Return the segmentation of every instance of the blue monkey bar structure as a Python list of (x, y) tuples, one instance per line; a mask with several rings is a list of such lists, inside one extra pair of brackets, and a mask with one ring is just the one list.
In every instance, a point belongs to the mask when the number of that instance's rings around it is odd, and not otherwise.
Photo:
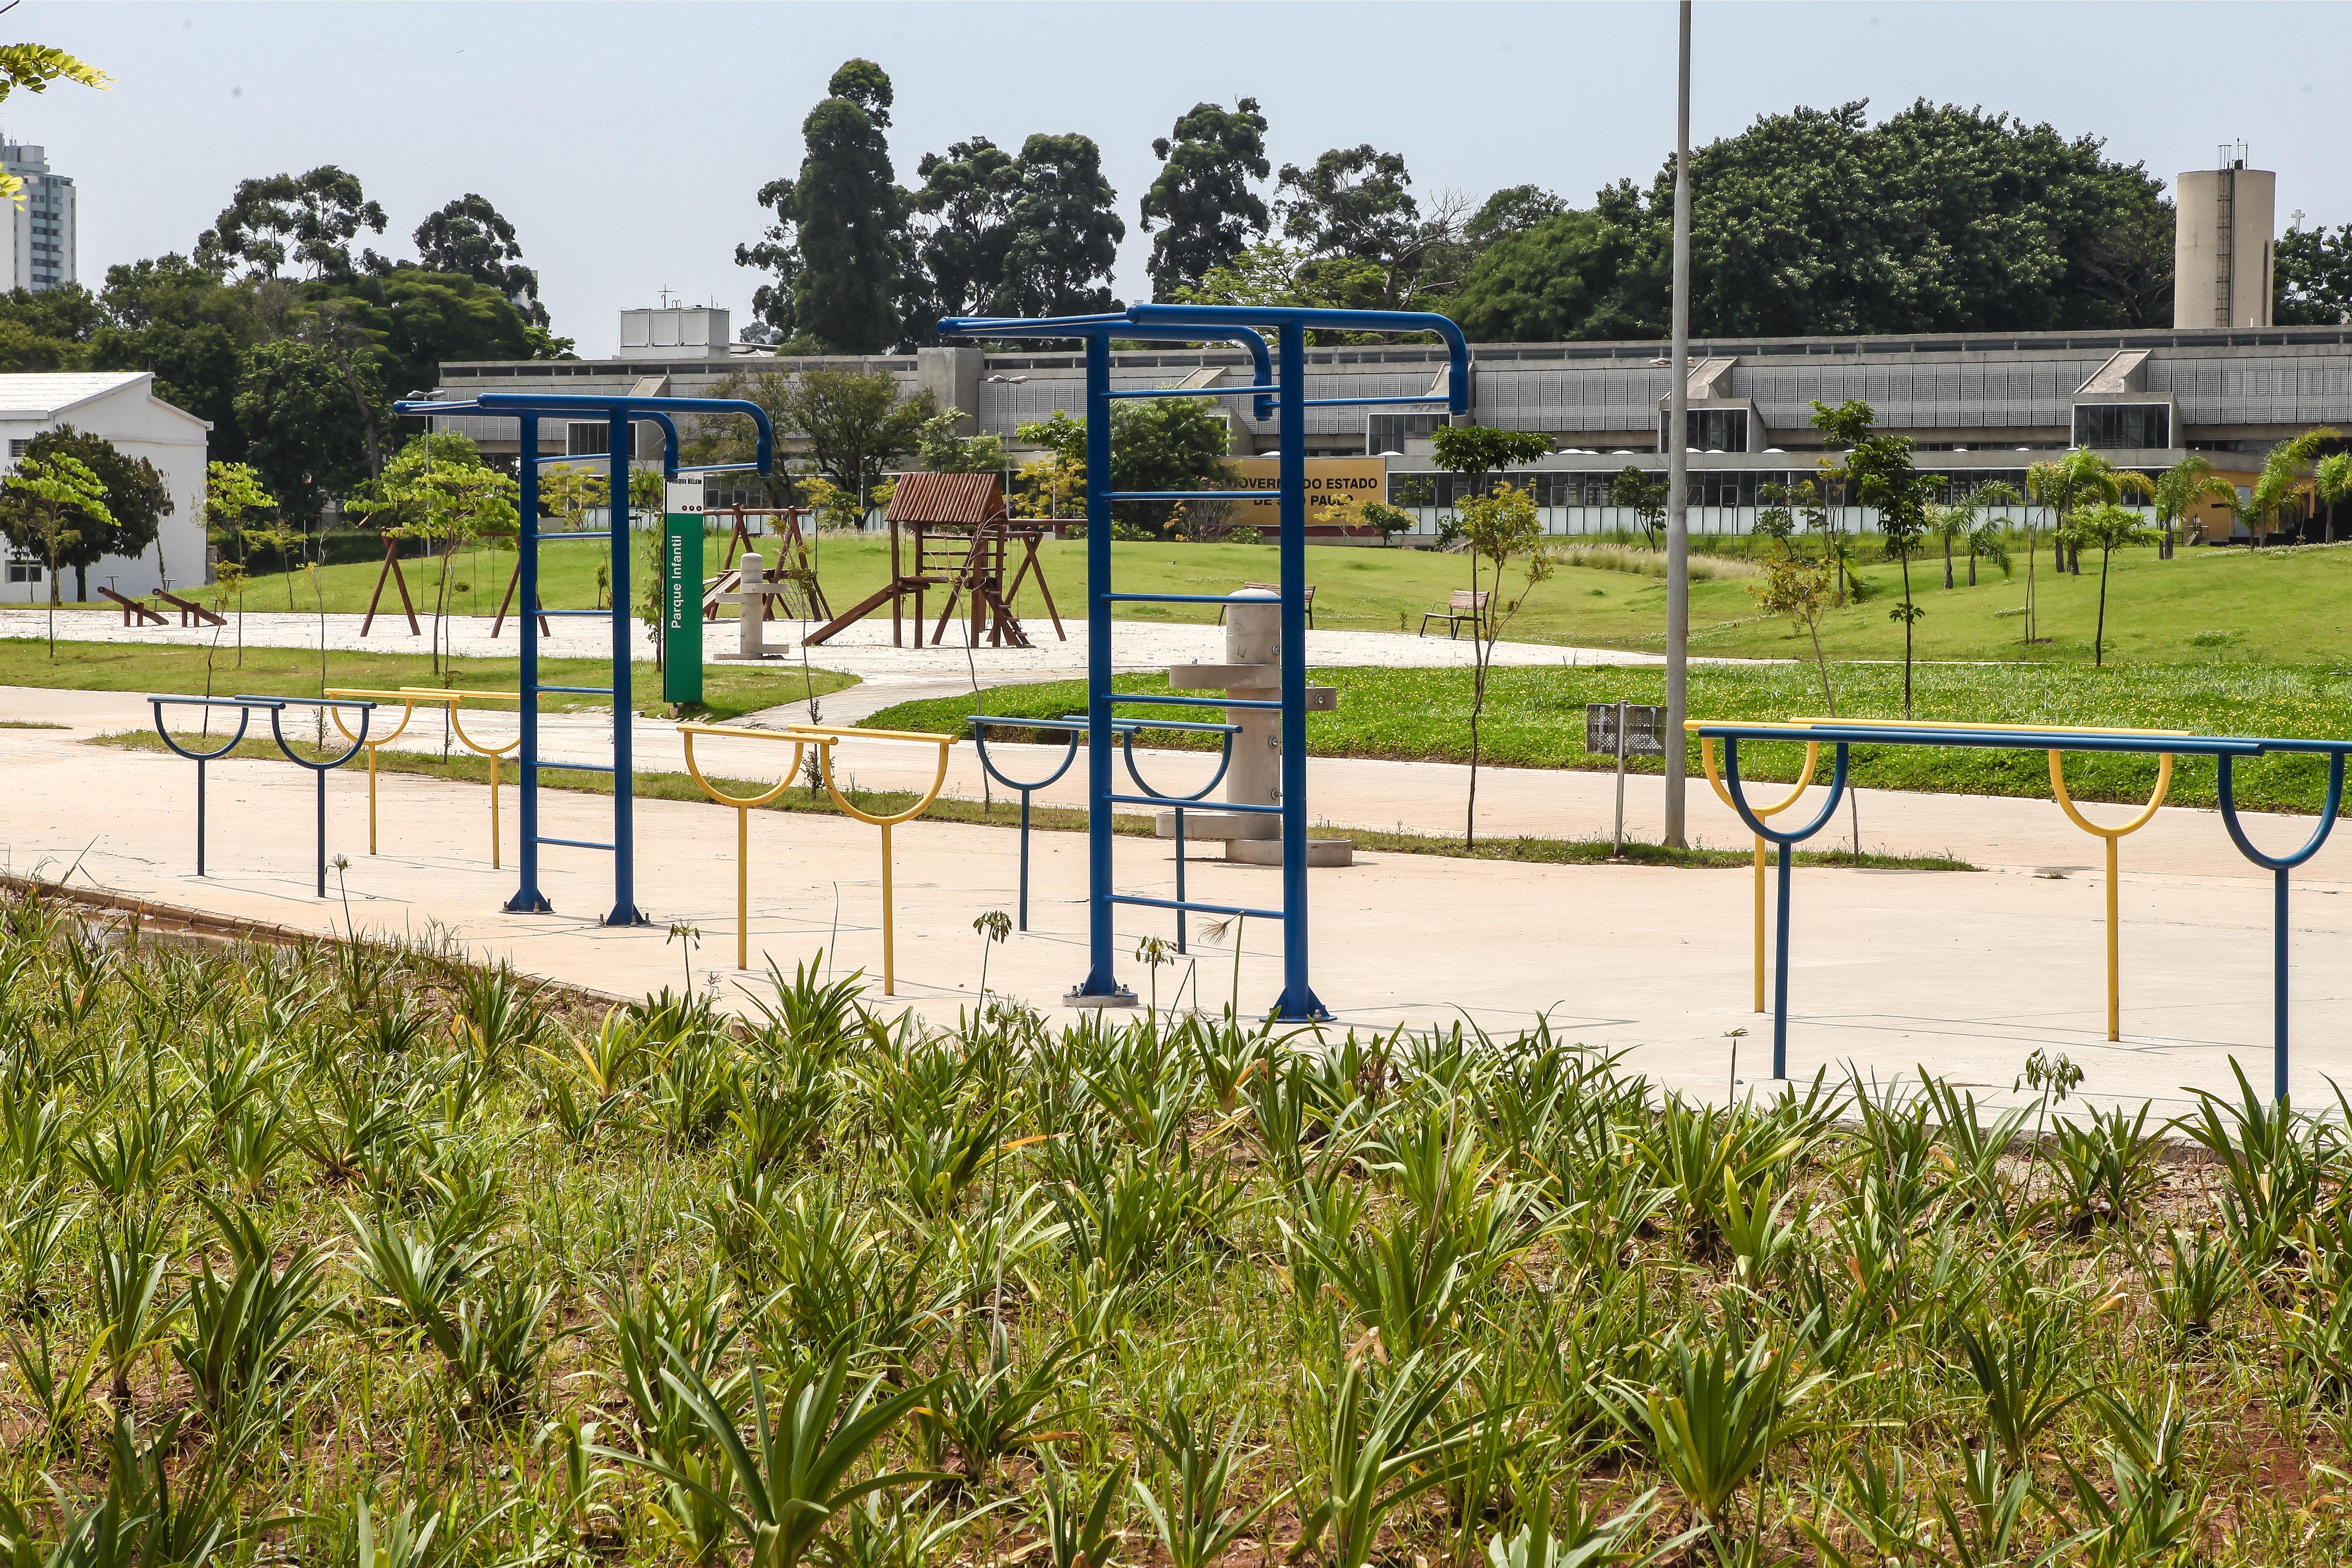
[[(2352, 742), (2299, 739), (2190, 736), (2120, 731), (1980, 727), (1801, 721), (1778, 723), (1730, 723), (1692, 720), (1685, 727), (1704, 742), (1722, 742), (1721, 783), (1745, 826), (1778, 850), (1771, 1076), (1786, 1079), (1792, 848), (1828, 825), (1849, 784), (1849, 748), (1855, 744), (1932, 746), (2127, 753), (2159, 757), (2208, 755), (2215, 760), (2218, 801), (2223, 824), (2233, 844), (2251, 862), (2273, 875), (2273, 1094), (2278, 1102), (2286, 1100), (2290, 1052), (2289, 1011), (2290, 935), (2288, 915), (2290, 873), (2317, 853), (2333, 831), (2343, 804), (2346, 762)], [(2326, 755), (2329, 784), (2316, 824), (2301, 847), (2282, 856), (2255, 848), (2244, 831), (2234, 797), (2234, 767), (2237, 762), (2279, 754)], [(1834, 747), (1833, 770), (1822, 806), (1809, 821), (1775, 830), (1748, 802), (1738, 768), (1741, 742), (1783, 741)]]
[[(520, 789), (520, 888), (502, 908), (508, 912), (545, 913), (553, 908), (539, 887), (540, 848), (545, 845), (607, 852), (614, 856), (614, 902), (601, 924), (625, 926), (650, 923), (634, 900), (634, 867), (629, 490), (634, 422), (650, 422), (663, 433), (665, 479), (718, 471), (772, 471), (774, 433), (765, 411), (748, 400), (485, 392), (467, 401), (412, 400), (394, 404), (395, 412), (415, 417), (467, 415), (516, 417), (520, 424), (519, 595), (521, 615)], [(609, 427), (608, 527), (604, 531), (541, 533), (539, 524), (539, 468), (562, 457), (542, 458), (538, 450), (540, 417), (603, 418)], [(537, 790), (541, 770), (602, 772), (613, 776), (614, 827), (610, 843), (546, 837), (540, 834)], [(610, 552), (610, 610), (538, 610), (538, 549), (541, 543), (607, 540)], [(541, 617), (604, 617), (610, 622), (612, 684), (605, 688), (547, 685), (539, 680)], [(550, 760), (540, 752), (539, 698), (548, 692), (604, 696), (611, 701), (614, 726), (612, 761)], [(755, 461), (679, 468), (677, 415), (743, 415), (753, 420), (757, 434)]]
[[(1135, 994), (1118, 982), (1114, 970), (1114, 914), (1119, 904), (1210, 913), (1279, 919), (1284, 928), (1283, 986), (1269, 1016), (1277, 1021), (1317, 1022), (1330, 1016), (1310, 985), (1308, 963), (1305, 610), (1306, 411), (1310, 407), (1368, 405), (1441, 405), (1452, 416), (1468, 413), (1468, 359), (1465, 337), (1449, 318), (1426, 312), (1138, 304), (1120, 312), (1053, 319), (949, 318), (938, 323), (944, 336), (980, 339), (1046, 338), (1083, 342), (1086, 365), (1088, 708), (1086, 715), (1089, 849), (1088, 973), (1068, 996), (1075, 1005), (1131, 1005)], [(1252, 702), (1227, 696), (1115, 695), (1112, 690), (1111, 622), (1115, 604), (1135, 602), (1222, 605), (1264, 602), (1226, 595), (1114, 592), (1110, 539), (1113, 506), (1119, 501), (1266, 499), (1262, 490), (1119, 491), (1112, 484), (1110, 410), (1114, 401), (1172, 396), (1247, 397), (1255, 419), (1276, 421), (1280, 641), (1278, 700)], [(1263, 807), (1220, 804), (1219, 811), (1257, 810), (1281, 817), (1281, 909), (1249, 909), (1119, 893), (1115, 879), (1112, 808), (1118, 804), (1183, 807), (1199, 797), (1161, 795), (1138, 779), (1139, 795), (1118, 795), (1113, 784), (1113, 748), (1121, 732), (1115, 707), (1278, 708), (1280, 711), (1280, 804)], [(1445, 393), (1413, 396), (1312, 399), (1307, 395), (1306, 334), (1316, 330), (1383, 333), (1435, 333), (1449, 349), (1450, 374)], [(1113, 339), (1234, 342), (1249, 352), (1255, 374), (1248, 386), (1112, 388), (1110, 354)]]

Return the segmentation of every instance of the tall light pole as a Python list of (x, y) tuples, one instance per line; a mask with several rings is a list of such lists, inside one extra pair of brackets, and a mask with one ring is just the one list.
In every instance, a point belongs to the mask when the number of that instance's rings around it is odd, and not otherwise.
[(1664, 439), (1668, 458), (1667, 542), (1666, 703), (1664, 841), (1668, 847), (1686, 848), (1684, 722), (1687, 713), (1688, 571), (1687, 460), (1687, 408), (1691, 206), (1689, 157), (1692, 0), (1680, 0), (1675, 173), (1672, 264), (1672, 337), (1669, 404)]

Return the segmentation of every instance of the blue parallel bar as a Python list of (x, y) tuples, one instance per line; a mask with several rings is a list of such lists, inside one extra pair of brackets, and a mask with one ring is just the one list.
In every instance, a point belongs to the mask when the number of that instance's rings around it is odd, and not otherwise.
[(1210, 913), (1216, 913), (1280, 921), (1286, 918), (1283, 911), (1278, 910), (1156, 899), (1139, 896), (1112, 894), (1106, 897), (1106, 902)]
[(1701, 725), (1696, 732), (1702, 737), (1756, 742), (1816, 742), (1860, 744), (1899, 744), (1974, 748), (2189, 755), (2259, 755), (2265, 742), (2228, 737), (2115, 734), (2086, 731), (1975, 731), (1884, 728), (1858, 722), (1793, 727), (1746, 726), (1734, 723)]
[(530, 686), (530, 689), (535, 694), (551, 692), (576, 694), (613, 695), (613, 689), (609, 687), (602, 688), (538, 684)]
[(541, 771), (577, 771), (598, 772), (611, 773), (616, 772), (613, 766), (590, 763), (583, 763), (538, 759), (528, 764), (531, 768)]
[(1114, 399), (1269, 395), (1278, 393), (1280, 387), (1274, 385), (1248, 385), (1244, 386), (1214, 386), (1196, 388), (1162, 388), (1145, 390), (1108, 391), (1105, 396)]
[(561, 531), (553, 533), (541, 533), (537, 541), (541, 544), (582, 540), (603, 540), (612, 538), (610, 531)]
[(1301, 406), (1342, 406), (1384, 405), (1445, 404), (1449, 401), (1447, 395), (1434, 395), (1349, 398), (1304, 399)]
[(1273, 602), (1262, 595), (1249, 596), (1162, 594), (1158, 593), (1108, 593), (1098, 596), (1111, 602), (1139, 602), (1210, 604), (1224, 605), (1260, 605)]
[(535, 836), (529, 841), (535, 845), (553, 845), (610, 852), (615, 847), (613, 844), (576, 840), (560, 837)]
[(566, 610), (562, 609), (550, 610), (542, 609), (537, 612), (541, 616), (551, 617), (608, 616), (610, 612), (604, 610), (583, 609)]
[[(1090, 724), (1085, 716), (1070, 716), (1060, 719), (1020, 718), (973, 714), (967, 720), (976, 727), (993, 724), (1012, 727), (1055, 730), (1069, 733), (1086, 733)], [(1238, 733), (1240, 727), (1236, 725), (1171, 721), (1150, 721), (1113, 719), (1111, 726), (1114, 732), (1140, 732), (1149, 730), (1223, 733)]]
[(1210, 697), (1193, 698), (1171, 695), (1113, 694), (1109, 700), (1116, 705), (1139, 704), (1171, 706), (1193, 706), (1229, 709), (1280, 710), (1284, 706), (1280, 700), (1238, 700), (1228, 697)]
[(1283, 808), (1278, 805), (1223, 802), (1205, 802), (1195, 797), (1115, 795), (1107, 797), (1112, 803), (1170, 806), (1216, 812), (1280, 816)]
[(1108, 501), (1134, 500), (1176, 500), (1198, 499), (1265, 500), (1269, 493), (1263, 490), (1222, 490), (1218, 491), (1193, 491), (1106, 492), (1102, 499)]

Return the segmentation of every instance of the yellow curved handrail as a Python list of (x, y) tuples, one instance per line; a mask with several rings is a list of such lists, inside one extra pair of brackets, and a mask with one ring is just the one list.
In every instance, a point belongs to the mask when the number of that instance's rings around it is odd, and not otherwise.
[[(1753, 1010), (1759, 1015), (1765, 1012), (1766, 932), (1767, 927), (1766, 841), (1759, 835), (1753, 839), (1754, 927)], [(1759, 817), (1768, 817), (1794, 805), (1811, 785), (1819, 760), (1820, 742), (1806, 742), (1805, 765), (1799, 781), (1783, 799), (1766, 806), (1749, 805), (1750, 812)], [(1718, 798), (1729, 808), (1738, 809), (1718, 772), (1714, 737), (1701, 737), (1702, 757), (1706, 775)]]
[(2076, 826), (2105, 840), (2106, 878), (2107, 1039), (2119, 1041), (2119, 839), (2141, 828), (2155, 818), (2168, 793), (2174, 761), (2169, 754), (2160, 754), (2158, 777), (2152, 796), (2136, 816), (2122, 826), (2105, 828), (2090, 821), (2080, 813), (2063, 780), (2063, 752), (2053, 748), (2047, 754), (2054, 797), (2065, 815)]
[[(748, 816), (750, 808), (766, 805), (780, 797), (797, 775), (809, 743), (829, 748), (831, 741), (810, 741), (778, 731), (745, 727), (688, 723), (679, 726), (687, 769), (697, 785), (713, 801), (738, 809), (738, 970), (748, 969)], [(694, 750), (697, 736), (776, 741), (792, 740), (795, 755), (779, 781), (771, 788), (753, 796), (736, 796), (719, 789), (700, 772)]]
[[(821, 777), (827, 794), (841, 811), (854, 819), (880, 827), (882, 839), (884, 995), (895, 995), (894, 940), (895, 915), (890, 829), (919, 816), (935, 803), (944, 784), (950, 752), (958, 737), (935, 733), (805, 725), (790, 726), (787, 733), (825, 742), (820, 753)], [(851, 738), (936, 744), (939, 761), (930, 786), (910, 808), (895, 814), (876, 815), (856, 805), (839, 791), (834, 774), (835, 743)]]
[(501, 828), (499, 801), (499, 764), (502, 758), (517, 751), (521, 743), (520, 734), (505, 745), (493, 748), (475, 740), (466, 732), (458, 714), (464, 702), (468, 700), (520, 702), (520, 692), (481, 691), (461, 689), (404, 688), (401, 690), (445, 702), (455, 737), (468, 750), (488, 759), (492, 826), (492, 868), (501, 867)]
[(326, 689), (321, 694), (329, 698), (370, 700), (388, 705), (395, 701), (402, 705), (402, 717), (397, 727), (390, 731), (365, 739), (354, 734), (342, 721), (340, 709), (330, 708), (326, 710), (345, 739), (362, 743), (366, 750), (368, 767), (368, 798), (369, 855), (377, 854), (377, 752), (380, 748), (404, 734), (413, 717), (418, 697), (408, 692), (365, 689)]

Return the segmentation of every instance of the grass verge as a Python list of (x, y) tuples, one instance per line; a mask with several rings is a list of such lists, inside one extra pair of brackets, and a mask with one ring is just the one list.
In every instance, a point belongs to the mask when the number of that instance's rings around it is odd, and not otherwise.
[[(1496, 837), (1481, 840), (1467, 852), (1457, 838), (1395, 832), (1318, 828), (1309, 832), (1312, 838), (1349, 838), (1366, 851), (1541, 864), (1581, 865), (1611, 862), (1611, 841)], [(377, 771), (488, 785), (488, 761), (466, 754), (443, 760), (418, 753), (387, 751), (380, 755)], [(1798, 864), (1911, 870), (1973, 871), (1980, 868), (1949, 857), (1900, 857), (1832, 852), (1799, 852)], [(1749, 852), (1703, 848), (1681, 851), (1628, 842), (1623, 859), (1630, 864), (1705, 868), (1751, 865)], [(925, 815), (924, 820), (1017, 829), (1017, 806), (943, 796)], [(633, 775), (636, 798), (706, 803), (709, 800), (688, 773), (640, 771)], [(796, 788), (757, 810), (828, 816), (843, 815), (822, 788)], [(1047, 832), (1084, 832), (1088, 819), (1080, 809), (1040, 805), (1032, 809), (1032, 826)], [(879, 816), (904, 810), (918, 797), (910, 792), (845, 789), (842, 793), (859, 806)], [(611, 794), (606, 775), (544, 768), (541, 786), (593, 794)], [(131, 731), (93, 737), (92, 743), (145, 752), (163, 752), (163, 741), (152, 732)], [(1150, 817), (1117, 813), (1113, 830), (1123, 837), (1152, 837)], [(243, 742), (230, 755), (249, 760), (276, 760), (281, 756), (273, 740)], [(728, 793), (752, 794), (773, 784), (708, 775)], [(515, 773), (511, 763), (501, 765), (501, 784), (511, 784)], [(297, 742), (296, 749), (313, 756), (326, 753)], [(201, 736), (185, 737), (192, 747), (202, 744)]]
[[(59, 642), (55, 660), (40, 639), (0, 638), (0, 685), (94, 690), (317, 698), (327, 688), (392, 689), (409, 685), (450, 685), (475, 689), (512, 690), (520, 680), (519, 658), (450, 658), (436, 661), (425, 654), (329, 649), (322, 659), (316, 650), (247, 646), (244, 650), (190, 644)], [(857, 676), (824, 669), (757, 670), (737, 666), (705, 666), (705, 701), (693, 714), (723, 721), (814, 694), (823, 696), (860, 683)], [(541, 658), (542, 682), (574, 685), (609, 684), (609, 659)], [(662, 717), (671, 710), (659, 700), (660, 674), (652, 663), (633, 664), (632, 681), (641, 716)], [(582, 694), (549, 694), (542, 710), (576, 710), (602, 707), (602, 699)]]
[[(2214, 733), (2316, 738), (2352, 736), (2352, 672), (2262, 666), (2130, 667), (2096, 671), (2053, 666), (1938, 665), (1915, 670), (1915, 715), (1948, 721), (2140, 727)], [(1309, 751), (1318, 755), (1466, 763), (1469, 670), (1337, 668), (1312, 671), (1312, 679), (1339, 689), (1338, 710), (1307, 715)], [(1499, 668), (1491, 672), (1481, 755), (1491, 765), (1609, 771), (1614, 760), (1583, 752), (1584, 704), (1600, 701), (1664, 702), (1662, 668), (1565, 666)], [(1870, 788), (2050, 798), (2046, 752), (1860, 746), (1851, 753), (1853, 781)], [(1723, 720), (1768, 720), (1825, 711), (1821, 684), (1811, 665), (1698, 665), (1690, 669), (1691, 713)], [(967, 732), (973, 710), (1015, 717), (1056, 717), (1085, 709), (1083, 681), (996, 688), (971, 695), (898, 703), (862, 721), (868, 726)], [(2237, 804), (2247, 809), (2315, 814), (2326, 798), (2326, 763), (2305, 756), (2269, 758), (2237, 769)], [(2091, 801), (2144, 802), (2156, 784), (2156, 758), (2079, 753), (2066, 760), (2069, 791)], [(1838, 713), (1894, 718), (1903, 713), (1899, 667), (1848, 665), (1832, 667)], [(2214, 765), (2209, 758), (2178, 762), (2167, 802), (2179, 805), (2215, 805)], [(1742, 747), (1743, 773), (1761, 781), (1792, 780), (1802, 755), (1796, 746)], [(1149, 745), (1207, 750), (1213, 741), (1174, 731), (1150, 731)], [(1117, 689), (1142, 693), (1165, 692), (1165, 677), (1119, 676)], [(1659, 773), (1659, 759), (1633, 759), (1628, 771)], [(1689, 769), (1699, 771), (1698, 747), (1691, 745)]]

